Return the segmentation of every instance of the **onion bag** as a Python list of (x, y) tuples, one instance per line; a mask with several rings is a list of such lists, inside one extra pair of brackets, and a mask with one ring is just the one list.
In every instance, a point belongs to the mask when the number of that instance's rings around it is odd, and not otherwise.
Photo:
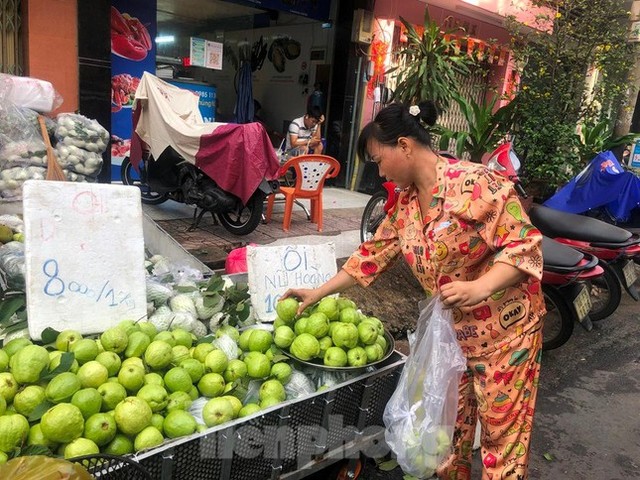
[(418, 478), (427, 478), (433, 475), (439, 464), (449, 456), (458, 405), (458, 387), (462, 374), (466, 369), (466, 359), (457, 341), (450, 310), (444, 309), (440, 298), (436, 297), (421, 310), (414, 339), (410, 346), (410, 352), (396, 389), (386, 407), (383, 415), (386, 442), (395, 454), (403, 471)]

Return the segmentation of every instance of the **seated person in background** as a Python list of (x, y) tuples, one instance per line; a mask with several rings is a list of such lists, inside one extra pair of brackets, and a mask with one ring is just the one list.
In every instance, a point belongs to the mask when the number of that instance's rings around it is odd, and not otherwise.
[(323, 148), (321, 136), (321, 125), (324, 120), (324, 116), (319, 108), (315, 106), (310, 106), (304, 116), (295, 119), (289, 124), (286, 145), (286, 150), (291, 156), (295, 156), (309, 153), (322, 154)]

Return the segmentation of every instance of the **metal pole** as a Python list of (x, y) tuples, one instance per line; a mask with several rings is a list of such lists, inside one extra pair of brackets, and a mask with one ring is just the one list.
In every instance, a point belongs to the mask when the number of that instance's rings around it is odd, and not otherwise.
[(347, 170), (345, 178), (345, 188), (353, 189), (351, 178), (353, 174), (353, 165), (355, 158), (353, 150), (354, 148), (355, 136), (357, 132), (357, 126), (355, 125), (359, 100), (359, 96), (361, 79), (363, 58), (359, 55), (357, 66), (356, 82), (351, 115), (351, 130), (349, 136), (349, 141), (347, 157)]

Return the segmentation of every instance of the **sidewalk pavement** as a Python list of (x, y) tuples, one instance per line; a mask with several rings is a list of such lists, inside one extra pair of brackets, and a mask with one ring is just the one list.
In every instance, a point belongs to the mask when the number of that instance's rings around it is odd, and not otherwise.
[[(197, 229), (189, 231), (193, 219), (194, 207), (178, 203), (170, 200), (160, 205), (143, 205), (143, 210), (190, 253), (212, 269), (224, 269), (224, 262), (228, 253), (233, 249), (252, 243), (260, 245), (311, 244), (334, 242), (336, 247), (336, 258), (348, 257), (359, 244), (359, 230), (363, 209), (371, 196), (345, 189), (326, 187), (324, 191), (323, 231), (318, 233), (316, 224), (310, 222), (300, 206), (294, 205), (290, 230), (286, 233), (282, 227), (284, 204), (276, 201), (270, 223), (260, 223), (254, 232), (243, 236), (237, 236), (230, 233), (221, 225), (213, 225), (212, 215), (205, 215)], [(309, 200), (300, 200), (309, 209)]]

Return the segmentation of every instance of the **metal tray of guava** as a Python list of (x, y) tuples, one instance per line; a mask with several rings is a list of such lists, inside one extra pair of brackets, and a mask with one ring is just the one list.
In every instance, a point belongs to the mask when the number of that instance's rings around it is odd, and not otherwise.
[(324, 365), (321, 359), (315, 359), (310, 361), (306, 361), (299, 359), (293, 355), (286, 349), (281, 349), (284, 355), (301, 364), (320, 369), (330, 371), (342, 371), (346, 372), (351, 371), (357, 371), (376, 366), (384, 362), (388, 359), (395, 349), (395, 342), (393, 337), (386, 329), (384, 332), (384, 337), (387, 343), (387, 350), (382, 358), (376, 361), (360, 366), (347, 366), (341, 367)]

